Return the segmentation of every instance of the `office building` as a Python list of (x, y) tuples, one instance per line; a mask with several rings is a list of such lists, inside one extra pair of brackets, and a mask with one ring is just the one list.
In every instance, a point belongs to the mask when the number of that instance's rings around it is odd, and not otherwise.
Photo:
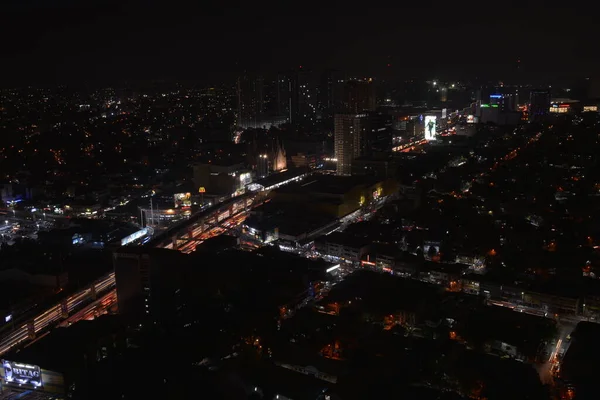
[(285, 72), (278, 74), (276, 86), (276, 94), (277, 114), (285, 117), (290, 124), (293, 119), (294, 110), (297, 108), (297, 97), (295, 97), (293, 93), (297, 93), (297, 80), (291, 72)]
[(295, 126), (301, 125), (311, 127), (316, 123), (316, 114), (318, 103), (318, 98), (313, 73), (309, 70), (299, 67), (298, 69), (278, 74), (276, 102), (278, 115), (285, 115), (289, 123)]
[(256, 125), (259, 120), (264, 116), (265, 111), (264, 98), (265, 100), (264, 89), (264, 81), (262, 77), (258, 76), (253, 76), (245, 73), (237, 79), (237, 125), (239, 129), (249, 125)]
[(323, 118), (331, 120), (336, 111), (339, 111), (343, 109), (343, 100), (344, 88), (346, 81), (344, 75), (340, 71), (332, 70), (325, 70), (321, 76), (319, 90), (319, 108), (323, 114)]
[(364, 151), (363, 146), (365, 142), (368, 131), (368, 119), (366, 114), (336, 114), (334, 118), (334, 136), (335, 156), (337, 160), (337, 175), (350, 175), (352, 162), (356, 158), (360, 156)]

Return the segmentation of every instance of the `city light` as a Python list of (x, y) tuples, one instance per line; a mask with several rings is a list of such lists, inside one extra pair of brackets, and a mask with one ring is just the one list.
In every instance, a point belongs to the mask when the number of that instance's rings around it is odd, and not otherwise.
[(326, 272), (329, 273), (336, 270), (340, 268), (341, 265), (339, 264), (336, 265), (327, 269)]

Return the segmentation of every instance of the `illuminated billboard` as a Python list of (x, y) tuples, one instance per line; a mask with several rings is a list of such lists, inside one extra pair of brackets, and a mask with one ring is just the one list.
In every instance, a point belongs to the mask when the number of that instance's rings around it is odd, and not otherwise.
[(583, 108), (583, 112), (596, 112), (598, 111), (598, 107), (596, 105), (593, 105), (589, 106), (584, 106)]
[(191, 193), (187, 192), (188, 193), (178, 193), (174, 194), (174, 204), (175, 208), (182, 207), (190, 207), (191, 205)]
[(125, 246), (130, 243), (143, 237), (149, 234), (149, 228), (144, 228), (138, 231), (137, 231), (130, 235), (125, 237), (126, 238), (121, 239), (121, 246)]
[(425, 116), (424, 118), (425, 132), (425, 139), (428, 140), (435, 140), (436, 138), (437, 118), (436, 116)]
[(555, 103), (554, 105), (553, 103), (549, 109), (549, 112), (554, 113), (565, 113), (569, 112), (570, 108), (570, 105), (568, 104), (557, 104)]
[(475, 122), (474, 115), (467, 115), (467, 117), (466, 122), (469, 123), (473, 123)]
[(252, 182), (252, 176), (250, 172), (246, 172), (244, 173), (240, 173), (239, 177), (240, 181), (240, 185), (243, 187)]
[(6, 383), (15, 383), (21, 385), (31, 385), (35, 387), (40, 387), (42, 384), (42, 374), (39, 366), (21, 363), (5, 360), (3, 360), (4, 376)]

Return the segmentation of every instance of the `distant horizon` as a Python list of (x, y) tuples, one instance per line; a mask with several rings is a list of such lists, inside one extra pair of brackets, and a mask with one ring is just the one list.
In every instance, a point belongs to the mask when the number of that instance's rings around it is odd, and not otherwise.
[[(188, 88), (196, 86), (200, 88), (220, 87), (221, 88), (229, 86), (234, 87), (238, 76), (242, 77), (243, 73), (226, 78), (217, 80), (185, 78), (166, 77), (125, 79), (125, 78), (111, 80), (107, 79), (97, 79), (93, 80), (81, 79), (58, 82), (35, 82), (16, 84), (0, 83), (0, 90), (33, 88), (38, 89), (47, 89), (63, 87), (74, 90), (90, 90), (110, 88), (117, 88), (121, 89), (133, 86), (149, 86), (157, 84), (174, 85), (180, 84)], [(474, 76), (472, 80), (461, 78), (447, 78), (409, 75), (401, 76), (381, 76), (366, 74), (353, 74), (347, 73), (348, 77), (372, 77), (377, 84), (385, 83), (393, 86), (401, 84), (412, 79), (423, 82), (431, 80), (438, 80), (442, 82), (459, 82), (468, 86), (475, 87), (493, 86), (501, 84), (508, 86), (543, 87), (555, 85), (561, 87), (566, 87), (586, 80), (597, 81), (593, 78), (584, 76), (558, 77), (544, 79), (538, 76), (536, 80), (520, 79), (482, 79)], [(276, 79), (278, 74), (286, 72), (281, 70), (280, 72), (256, 72), (248, 74), (251, 78), (261, 77), (270, 81)], [(330, 68), (314, 71), (314, 77), (318, 79), (319, 75)]]

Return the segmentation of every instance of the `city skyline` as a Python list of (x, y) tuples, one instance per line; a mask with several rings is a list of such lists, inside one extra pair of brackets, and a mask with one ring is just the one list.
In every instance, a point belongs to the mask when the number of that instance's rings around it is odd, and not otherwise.
[(278, 400), (360, 400), (382, 398), (410, 400), (600, 400), (596, 371), (600, 371), (600, 176), (600, 74), (600, 58), (590, 45), (596, 21), (588, 9), (542, 7), (526, 2), (517, 8), (500, 3), (432, 3), (425, 7), (377, 7), (346, 2), (256, 3), (118, 0), (10, 0), (2, 6), (3, 61), (0, 72), (0, 399), (45, 400), (201, 399)]

